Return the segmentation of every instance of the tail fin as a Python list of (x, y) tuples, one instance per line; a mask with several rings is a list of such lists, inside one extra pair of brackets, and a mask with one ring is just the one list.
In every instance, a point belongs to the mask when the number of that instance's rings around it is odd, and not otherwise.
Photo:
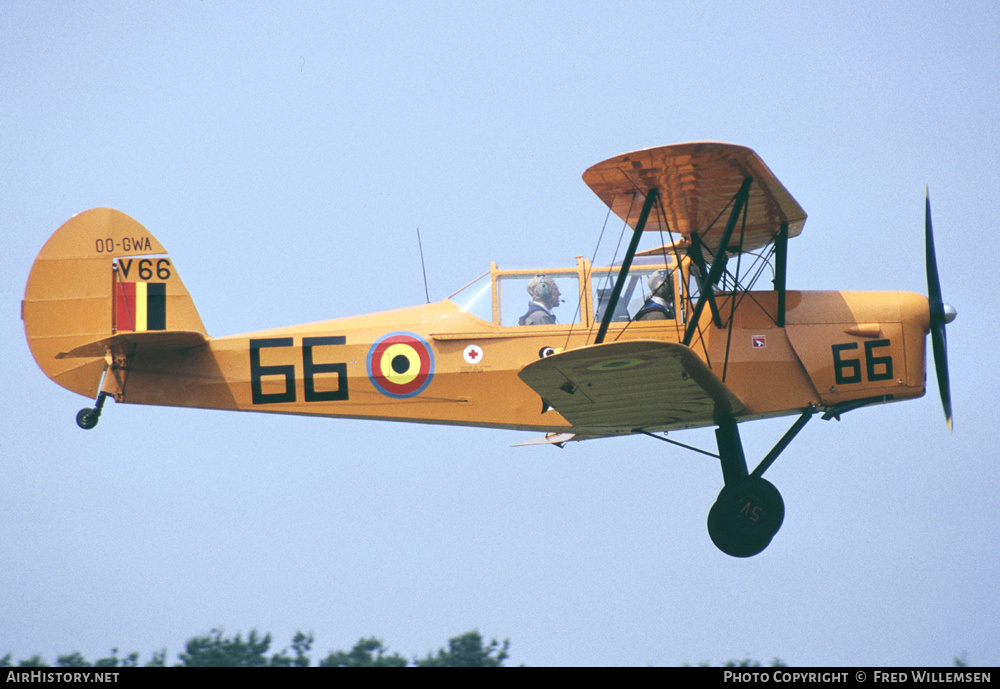
[(183, 331), (198, 341), (208, 336), (192, 301), (165, 249), (147, 229), (126, 214), (110, 208), (96, 208), (76, 215), (61, 226), (49, 239), (38, 254), (30, 272), (22, 305), (22, 316), (30, 349), (39, 366), (53, 381), (70, 390), (91, 398), (96, 396), (103, 376), (108, 349), (100, 345), (126, 333), (134, 333), (136, 337), (155, 337), (158, 330), (166, 339)]

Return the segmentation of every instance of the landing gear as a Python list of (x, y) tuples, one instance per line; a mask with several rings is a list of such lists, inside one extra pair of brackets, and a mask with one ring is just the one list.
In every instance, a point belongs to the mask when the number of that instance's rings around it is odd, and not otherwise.
[(81, 409), (76, 416), (76, 422), (79, 427), (86, 430), (93, 429), (98, 423), (107, 393), (101, 392), (98, 396), (95, 407)]
[(708, 518), (708, 530), (713, 543), (726, 554), (736, 557), (751, 557), (763, 551), (781, 527), (784, 517), (784, 505), (782, 497), (773, 484), (762, 478), (763, 474), (813, 415), (815, 408), (811, 404), (751, 474), (748, 470), (736, 422), (728, 418), (720, 421), (716, 434), (725, 485), (711, 509)]

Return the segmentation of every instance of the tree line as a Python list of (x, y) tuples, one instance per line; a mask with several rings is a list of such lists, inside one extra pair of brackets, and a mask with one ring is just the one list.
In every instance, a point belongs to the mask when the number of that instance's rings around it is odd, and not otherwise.
[[(334, 650), (317, 662), (319, 667), (500, 667), (508, 659), (509, 639), (499, 642), (496, 638), (487, 643), (478, 631), (474, 630), (449, 639), (447, 647), (421, 658), (410, 658), (388, 650), (381, 640), (374, 637), (362, 638), (348, 651)], [(240, 634), (228, 638), (220, 629), (213, 629), (209, 634), (190, 638), (173, 667), (308, 667), (313, 664), (310, 656), (315, 636), (300, 631), (295, 634), (289, 647), (271, 653), (272, 637), (270, 633), (261, 636), (253, 629), (245, 638)], [(163, 667), (168, 665), (166, 649), (153, 652), (147, 662), (141, 663), (138, 651), (120, 657), (118, 648), (113, 648), (110, 656), (90, 661), (78, 652), (58, 656), (53, 667)], [(16, 667), (52, 667), (39, 655), (16, 662)], [(12, 653), (0, 658), (0, 667), (13, 667)]]
[[(374, 637), (362, 638), (348, 651), (336, 650), (319, 659), (317, 667), (501, 667), (509, 657), (510, 639), (499, 642), (495, 637), (487, 643), (476, 629), (448, 640), (447, 646), (422, 658), (411, 658), (389, 650), (380, 639)], [(245, 638), (240, 634), (228, 638), (220, 629), (213, 629), (210, 633), (187, 640), (173, 667), (308, 667), (313, 665), (310, 655), (314, 642), (314, 634), (297, 631), (289, 646), (277, 652), (271, 652), (272, 637), (270, 633), (261, 636), (253, 629)], [(91, 662), (78, 652), (58, 656), (53, 666), (38, 655), (13, 663), (11, 652), (0, 658), (0, 667), (161, 667), (168, 666), (166, 649), (153, 652), (145, 663), (140, 663), (140, 654), (136, 651), (122, 657), (116, 647), (109, 656)], [(722, 662), (721, 667), (762, 667), (759, 661), (747, 658)], [(967, 667), (967, 658), (964, 652), (951, 660), (954, 667)], [(771, 667), (786, 667), (782, 660), (775, 658), (767, 665)], [(709, 662), (702, 662), (699, 667), (709, 667)]]

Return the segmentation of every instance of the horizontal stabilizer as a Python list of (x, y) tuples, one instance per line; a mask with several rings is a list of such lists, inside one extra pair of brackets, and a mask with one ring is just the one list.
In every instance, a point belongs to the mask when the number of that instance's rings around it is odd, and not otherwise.
[(575, 439), (575, 433), (546, 433), (545, 435), (537, 437), (527, 441), (513, 444), (512, 447), (521, 447), (537, 445), (556, 445), (561, 447), (565, 443)]
[(744, 405), (692, 350), (682, 345), (651, 340), (631, 340), (589, 346), (556, 354), (529, 364), (518, 376), (575, 427), (573, 432), (590, 435), (605, 435), (714, 425), (719, 417), (736, 415), (744, 410)]
[(559, 432), (549, 432), (542, 436), (539, 436), (529, 440), (511, 445), (511, 447), (522, 447), (544, 445), (554, 445), (561, 448), (568, 442), (581, 442), (586, 440), (590, 440), (620, 436), (625, 434), (619, 433), (581, 433)]
[(103, 357), (108, 350), (123, 350), (128, 353), (140, 348), (143, 352), (159, 352), (191, 349), (206, 344), (209, 340), (204, 333), (196, 331), (145, 331), (143, 332), (129, 332), (94, 341), (57, 354), (56, 359)]

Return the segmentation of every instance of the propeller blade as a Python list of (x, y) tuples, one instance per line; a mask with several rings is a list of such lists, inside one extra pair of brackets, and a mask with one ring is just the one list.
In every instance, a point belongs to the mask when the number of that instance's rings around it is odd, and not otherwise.
[(937, 380), (940, 395), (949, 430), (953, 430), (953, 422), (947, 354), (946, 324), (954, 320), (956, 313), (951, 307), (946, 307), (943, 301), (938, 272), (932, 226), (929, 188), (926, 192), (925, 207), (925, 253), (928, 290), (928, 301), (930, 312), (930, 327)]
[(925, 255), (928, 290), (928, 299), (931, 311), (931, 326), (943, 320), (943, 303), (937, 265), (931, 218), (931, 208), (929, 198), (929, 190), (927, 188), (925, 202)]
[(939, 391), (949, 431), (953, 430), (953, 422), (948, 365), (945, 326), (941, 324), (931, 328), (932, 342), (936, 372)]

